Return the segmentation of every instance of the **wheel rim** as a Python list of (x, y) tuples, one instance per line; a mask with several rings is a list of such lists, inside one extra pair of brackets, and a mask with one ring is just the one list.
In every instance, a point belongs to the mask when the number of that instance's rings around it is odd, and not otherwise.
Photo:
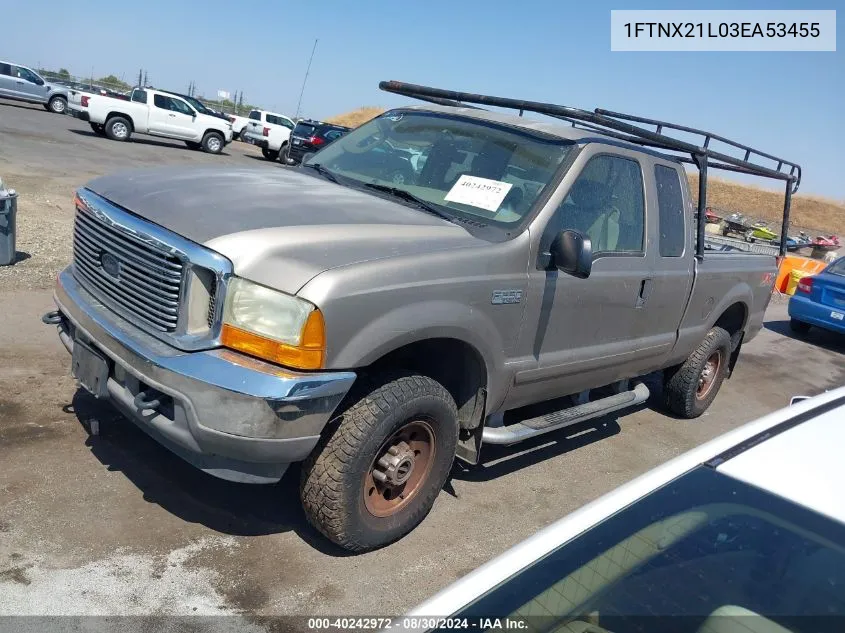
[(128, 134), (128, 128), (123, 122), (117, 122), (112, 125), (112, 131), (113, 135), (119, 138), (125, 138)]
[(405, 424), (398, 430), (381, 446), (368, 470), (363, 489), (365, 506), (372, 515), (379, 517), (392, 516), (408, 505), (423, 487), (428, 478), (432, 468), (436, 448), (434, 431), (428, 422), (421, 420), (415, 420)]
[(699, 381), (696, 396), (699, 400), (706, 398), (712, 390), (721, 367), (722, 361), (722, 355), (721, 351), (717, 351), (709, 356), (699, 377)]
[(52, 108), (55, 113), (60, 113), (64, 111), (65, 107), (64, 102), (60, 99), (54, 99), (52, 104)]
[(208, 139), (207, 144), (208, 148), (213, 152), (219, 151), (221, 146), (219, 138), (213, 137)]

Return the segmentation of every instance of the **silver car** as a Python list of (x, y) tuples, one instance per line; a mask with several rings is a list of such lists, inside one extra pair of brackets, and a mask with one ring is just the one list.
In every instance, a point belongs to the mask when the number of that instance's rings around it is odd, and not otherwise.
[(43, 104), (50, 111), (57, 114), (63, 114), (67, 111), (68, 91), (66, 87), (51, 83), (42, 78), (38, 73), (27, 67), (0, 60), (0, 98)]

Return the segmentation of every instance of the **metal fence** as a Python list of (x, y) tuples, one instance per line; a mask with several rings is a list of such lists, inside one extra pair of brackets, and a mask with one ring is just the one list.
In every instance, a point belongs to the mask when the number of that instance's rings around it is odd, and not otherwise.
[[(92, 77), (83, 77), (60, 74), (48, 71), (40, 71), (41, 75), (48, 81), (87, 91), (98, 91), (102, 89), (117, 93), (126, 93), (137, 85), (137, 81), (132, 83), (126, 82), (115, 83), (103, 81)], [(222, 101), (193, 96), (205, 105), (213, 110), (240, 115), (245, 115), (254, 107), (245, 103), (241, 106), (231, 101)], [(165, 87), (161, 89), (187, 94), (188, 90), (182, 90)], [(147, 82), (147, 87), (152, 88), (151, 82)]]

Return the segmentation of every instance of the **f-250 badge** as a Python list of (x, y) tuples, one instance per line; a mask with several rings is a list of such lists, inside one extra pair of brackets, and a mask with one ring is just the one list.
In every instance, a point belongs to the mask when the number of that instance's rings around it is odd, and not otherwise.
[(522, 290), (493, 290), (491, 302), (493, 305), (510, 304), (516, 304), (521, 302)]

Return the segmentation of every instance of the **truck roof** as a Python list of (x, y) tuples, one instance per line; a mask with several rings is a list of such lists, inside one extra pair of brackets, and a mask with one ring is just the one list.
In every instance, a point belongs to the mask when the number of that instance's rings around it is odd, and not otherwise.
[(451, 113), (480, 120), (495, 122), (539, 132), (574, 142), (597, 141), (605, 142), (612, 145), (622, 146), (640, 152), (657, 156), (673, 162), (680, 163), (676, 156), (662, 153), (590, 130), (574, 127), (570, 125), (553, 121), (547, 121), (523, 117), (516, 115), (468, 107), (457, 107), (434, 104), (404, 106), (400, 109)]

